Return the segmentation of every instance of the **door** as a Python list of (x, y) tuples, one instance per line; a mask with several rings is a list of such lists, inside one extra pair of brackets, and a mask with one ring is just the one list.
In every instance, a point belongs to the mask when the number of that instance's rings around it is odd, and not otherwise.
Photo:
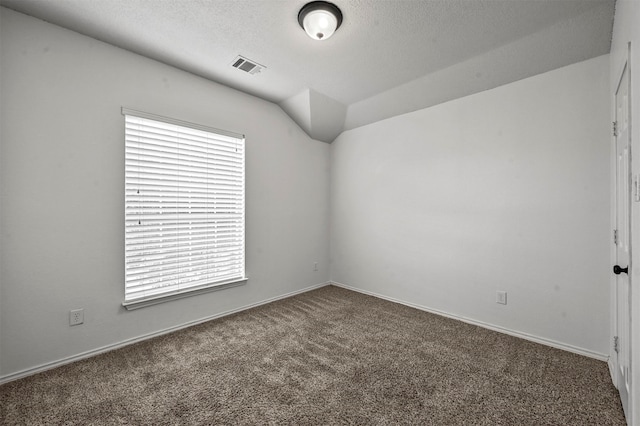
[(617, 231), (616, 246), (616, 264), (613, 271), (616, 275), (615, 296), (617, 341), (614, 345), (617, 353), (616, 379), (624, 411), (629, 422), (629, 403), (630, 381), (631, 376), (630, 367), (631, 354), (630, 329), (631, 320), (630, 313), (631, 290), (629, 272), (631, 255), (630, 238), (630, 200), (631, 196), (630, 185), (630, 118), (629, 95), (629, 72), (627, 63), (624, 67), (615, 96), (615, 107), (616, 175), (616, 227)]

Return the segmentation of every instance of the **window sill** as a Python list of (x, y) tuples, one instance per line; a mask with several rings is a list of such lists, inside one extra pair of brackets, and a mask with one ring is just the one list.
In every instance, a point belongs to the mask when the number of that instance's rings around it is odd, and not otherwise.
[(248, 278), (244, 278), (227, 282), (211, 284), (206, 286), (192, 288), (165, 294), (123, 302), (122, 305), (128, 310), (133, 310), (171, 301), (183, 298), (214, 291), (221, 290), (242, 285), (248, 281)]

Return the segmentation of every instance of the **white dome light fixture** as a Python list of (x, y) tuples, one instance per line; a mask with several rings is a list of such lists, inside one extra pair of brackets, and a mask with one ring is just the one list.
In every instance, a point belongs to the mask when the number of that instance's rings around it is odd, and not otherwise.
[(324, 1), (314, 1), (305, 5), (300, 11), (298, 15), (298, 21), (300, 25), (311, 38), (317, 40), (325, 40), (332, 36), (335, 31), (339, 28), (342, 22), (342, 14), (339, 8), (334, 4)]

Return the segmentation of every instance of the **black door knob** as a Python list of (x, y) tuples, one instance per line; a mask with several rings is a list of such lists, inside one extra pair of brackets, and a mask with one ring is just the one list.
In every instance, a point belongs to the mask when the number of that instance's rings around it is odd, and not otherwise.
[(624, 273), (628, 274), (628, 267), (622, 268), (618, 265), (613, 266), (613, 270), (614, 274), (618, 275), (622, 273)]

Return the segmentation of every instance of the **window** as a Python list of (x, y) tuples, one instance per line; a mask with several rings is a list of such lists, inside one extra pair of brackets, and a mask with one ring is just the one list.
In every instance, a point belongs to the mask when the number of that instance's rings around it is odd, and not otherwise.
[(169, 296), (184, 297), (185, 293), (238, 284), (245, 281), (245, 239), (244, 136), (130, 110), (122, 109), (125, 119), (125, 300), (123, 304), (129, 309), (159, 302)]

